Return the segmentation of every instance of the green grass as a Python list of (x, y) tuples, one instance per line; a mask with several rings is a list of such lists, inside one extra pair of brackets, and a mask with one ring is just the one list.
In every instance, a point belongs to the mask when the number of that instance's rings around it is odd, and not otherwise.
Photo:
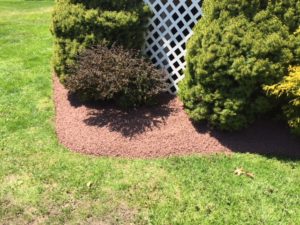
[[(200, 156), (152, 160), (132, 160), (109, 158), (98, 158), (72, 153), (57, 143), (54, 126), (54, 107), (52, 97), (51, 66), (52, 40), (50, 29), (52, 1), (6, 1), (0, 0), (0, 224), (146, 224), (296, 224), (300, 224), (300, 161), (292, 161), (247, 154)], [(234, 175), (234, 169), (240, 167), (255, 174), (255, 178)]]

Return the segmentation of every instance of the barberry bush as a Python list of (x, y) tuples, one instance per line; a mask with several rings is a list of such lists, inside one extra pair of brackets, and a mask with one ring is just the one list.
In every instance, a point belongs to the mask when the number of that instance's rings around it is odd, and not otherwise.
[(139, 106), (145, 104), (152, 103), (155, 97), (156, 96), (166, 89), (163, 79), (165, 75), (162, 70), (158, 70), (149, 60), (142, 57), (140, 52), (135, 50), (127, 50), (122, 47), (112, 46), (110, 47), (98, 45), (98, 46), (85, 50), (77, 57), (76, 62), (70, 69), (70, 75), (65, 80), (66, 86), (72, 94), (77, 94), (83, 101), (90, 100), (114, 100), (116, 103), (124, 108), (130, 108)]

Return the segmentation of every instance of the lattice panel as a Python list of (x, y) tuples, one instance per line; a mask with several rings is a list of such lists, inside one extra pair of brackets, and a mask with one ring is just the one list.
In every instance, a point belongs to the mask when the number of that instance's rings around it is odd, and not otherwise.
[(165, 70), (167, 75), (166, 80), (169, 85), (169, 92), (175, 94), (178, 89), (177, 83), (184, 78), (183, 72), (186, 66), (185, 57), (187, 40), (192, 36), (192, 29), (196, 23), (202, 16), (202, 0), (144, 0), (150, 7), (154, 13), (154, 14), (149, 23), (149, 29), (146, 38), (145, 51), (155, 65)]

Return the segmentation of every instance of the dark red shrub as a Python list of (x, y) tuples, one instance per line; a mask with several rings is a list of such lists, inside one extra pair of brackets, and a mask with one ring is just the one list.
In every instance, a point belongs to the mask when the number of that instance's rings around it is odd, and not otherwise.
[(135, 50), (125, 50), (124, 48), (114, 46), (110, 48), (101, 45), (88, 49), (78, 56), (75, 65), (69, 68), (70, 76), (66, 78), (66, 87), (69, 89), (70, 93), (76, 93), (82, 100), (114, 100), (120, 105), (124, 107), (135, 107), (150, 102), (153, 98), (155, 96), (165, 89), (165, 85), (163, 81), (164, 75), (162, 71), (157, 69), (151, 62), (141, 56), (140, 52)]

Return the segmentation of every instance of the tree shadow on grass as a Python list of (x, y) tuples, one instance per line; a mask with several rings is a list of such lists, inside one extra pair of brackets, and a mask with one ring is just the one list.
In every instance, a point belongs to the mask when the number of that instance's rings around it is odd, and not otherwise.
[(294, 136), (290, 133), (289, 129), (284, 122), (268, 120), (261, 120), (257, 121), (248, 128), (241, 131), (235, 132), (227, 132), (217, 131), (209, 128), (206, 124), (201, 123), (194, 123), (194, 126), (198, 132), (203, 133), (209, 133), (213, 137), (217, 139), (220, 143), (234, 152), (245, 153), (254, 153), (271, 157), (276, 157), (279, 159), (296, 160), (300, 160), (300, 138)]
[(169, 103), (175, 97), (169, 94), (165, 93), (160, 95), (157, 99), (157, 103), (153, 106), (143, 106), (139, 108), (135, 109), (127, 110), (122, 109), (111, 102), (88, 102), (82, 103), (74, 96), (69, 96), (69, 100), (74, 107), (79, 107), (83, 105), (88, 108), (89, 111), (87, 117), (84, 121), (86, 125), (91, 126), (104, 127), (108, 127), (110, 131), (115, 132), (119, 132), (123, 136), (127, 138), (132, 138), (154, 128), (159, 128), (164, 125), (166, 120), (171, 114), (176, 112), (178, 109), (171, 107)]

